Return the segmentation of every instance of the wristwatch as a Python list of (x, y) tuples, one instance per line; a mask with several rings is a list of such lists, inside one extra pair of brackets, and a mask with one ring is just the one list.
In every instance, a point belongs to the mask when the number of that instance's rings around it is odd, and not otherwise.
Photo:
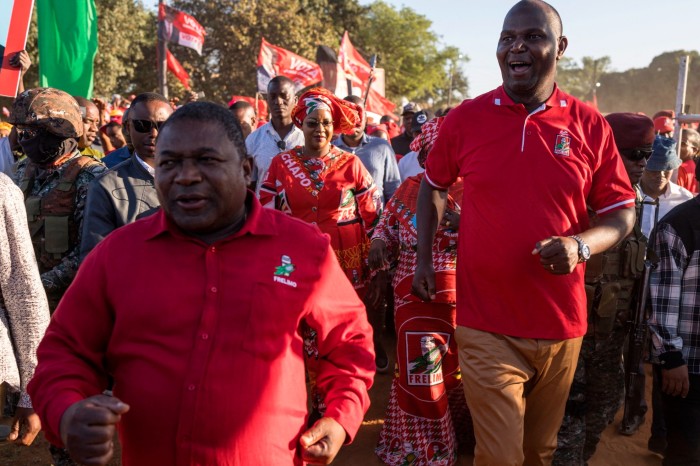
[(590, 259), (591, 254), (589, 246), (583, 241), (583, 239), (576, 235), (568, 236), (575, 240), (578, 244), (578, 262), (583, 263)]

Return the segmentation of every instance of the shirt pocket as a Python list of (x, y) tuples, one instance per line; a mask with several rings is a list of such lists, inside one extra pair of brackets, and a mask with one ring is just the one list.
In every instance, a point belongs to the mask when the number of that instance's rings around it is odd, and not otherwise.
[(241, 345), (242, 350), (255, 358), (267, 361), (275, 360), (288, 350), (297, 332), (301, 313), (301, 305), (293, 286), (294, 282), (288, 279), (283, 279), (283, 282), (255, 283), (252, 289), (252, 298), (249, 305), (248, 319), (245, 327), (244, 340)]

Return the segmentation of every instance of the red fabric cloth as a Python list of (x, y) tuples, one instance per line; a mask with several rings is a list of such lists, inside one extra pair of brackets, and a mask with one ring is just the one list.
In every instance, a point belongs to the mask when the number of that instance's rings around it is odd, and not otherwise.
[[(621, 207), (633, 207), (635, 198), (609, 126), (598, 112), (557, 88), (541, 109), (528, 114), (523, 105), (514, 103), (501, 87), (462, 104), (448, 114), (426, 163), (425, 179), (436, 188), (445, 189), (461, 176), (464, 182), (457, 271), (457, 324), (475, 329), (523, 338), (566, 339), (585, 335), (587, 315), (583, 264), (569, 275), (552, 275), (540, 265), (538, 256), (531, 254), (536, 242), (552, 236), (574, 235), (589, 228), (587, 204), (601, 214)], [(494, 185), (495, 173), (499, 181)]]
[(677, 184), (682, 187), (687, 189), (694, 194), (698, 194), (698, 186), (696, 176), (696, 161), (689, 159), (681, 164), (678, 169), (678, 173)]
[(351, 102), (345, 101), (340, 99), (326, 89), (322, 88), (314, 88), (301, 95), (292, 113), (292, 118), (296, 126), (301, 127), (306, 116), (316, 110), (320, 104), (328, 107), (332, 114), (335, 133), (351, 134), (362, 121), (362, 107)]
[[(303, 346), (300, 327), (306, 323), (318, 331), (318, 388), (325, 391), (326, 416), (336, 419), (352, 438), (361, 424), (374, 371), (372, 331), (366, 319), (364, 307), (338, 265), (327, 238), (308, 225), (260, 206), (251, 193), (249, 216), (241, 231), (210, 246), (185, 235), (169, 224), (162, 211), (113, 232), (88, 256), (57, 310), (38, 351), (39, 363), (29, 389), (48, 439), (59, 445), (59, 420), (67, 407), (85, 397), (101, 393), (107, 386), (107, 375), (114, 377), (114, 395), (130, 405), (119, 426), (123, 465), (264, 464), (285, 465), (302, 464), (295, 454), (299, 434), (305, 430), (307, 412)], [(292, 270), (280, 270), (285, 263), (292, 263)]]
[[(408, 303), (421, 301), (411, 293), (411, 286), (417, 263), (416, 251), (418, 241), (416, 211), (419, 188), (423, 177), (423, 173), (408, 178), (401, 184), (388, 203), (373, 233), (373, 239), (382, 239), (386, 245), (390, 260), (398, 262), (392, 281), (394, 291), (396, 308)], [(455, 274), (457, 255), (458, 234), (456, 230), (441, 225), (437, 230), (433, 247), (433, 264), (436, 274), (436, 302), (454, 304), (456, 299), (455, 293), (456, 285)], [(460, 212), (460, 206), (463, 182), (459, 181), (451, 186), (447, 199), (446, 210)]]
[(369, 278), (367, 259), (369, 250), (369, 235), (376, 224), (382, 209), (382, 200), (371, 177), (358, 157), (333, 146), (330, 153), (321, 159), (304, 160), (301, 156), (301, 147), (276, 155), (273, 159), (260, 189), (260, 201), (264, 206), (276, 209), (317, 226), (323, 232), (330, 236), (331, 244), (346, 275), (357, 289), (364, 287)]
[(433, 146), (437, 138), (440, 127), (441, 127), (445, 117), (437, 117), (427, 122), (422, 126), (421, 131), (410, 144), (410, 149), (415, 152), (420, 153), (424, 148), (428, 154)]

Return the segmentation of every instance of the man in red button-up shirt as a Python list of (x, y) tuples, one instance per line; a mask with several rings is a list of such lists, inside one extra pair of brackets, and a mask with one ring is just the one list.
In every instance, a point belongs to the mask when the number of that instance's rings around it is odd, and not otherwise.
[[(332, 460), (342, 444), (352, 440), (369, 405), (367, 392), (375, 371), (371, 331), (361, 302), (339, 266), (326, 236), (321, 235), (317, 228), (261, 206), (246, 186), (250, 183), (251, 160), (247, 157), (239, 126), (227, 110), (210, 103), (191, 103), (178, 110), (161, 128), (156, 153), (156, 184), (163, 211), (112, 232), (86, 259), (60, 305), (38, 350), (39, 363), (30, 390), (51, 442), (65, 445), (78, 463), (104, 464), (111, 458), (114, 427), (118, 424), (124, 465), (288, 465)], [(317, 387), (323, 394), (326, 408), (323, 417), (308, 430), (302, 326), (316, 330)], [(113, 397), (101, 395), (110, 377), (114, 379)]]

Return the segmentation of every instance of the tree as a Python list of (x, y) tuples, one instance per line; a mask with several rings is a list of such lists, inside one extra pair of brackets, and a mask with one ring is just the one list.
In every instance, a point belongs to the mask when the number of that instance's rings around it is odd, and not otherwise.
[(183, 65), (188, 70), (196, 88), (205, 91), (208, 97), (216, 100), (227, 101), (232, 94), (253, 95), (257, 90), (255, 73), (257, 58), (262, 36), (270, 42), (313, 60), (317, 45), (326, 44), (337, 47), (339, 40), (334, 29), (328, 26), (328, 18), (320, 16), (327, 8), (340, 8), (341, 2), (332, 2), (320, 0), (280, 0), (275, 2), (259, 0), (220, 0), (213, 9), (209, 3), (198, 0), (174, 0), (173, 6), (194, 16), (206, 29), (207, 33), (201, 57), (191, 49), (177, 51)]
[(675, 108), (680, 58), (686, 55), (690, 55), (690, 66), (686, 96), (686, 102), (691, 113), (700, 113), (700, 54), (696, 51), (686, 51), (667, 52), (655, 57), (646, 68), (631, 69), (623, 72), (608, 73), (600, 78), (601, 86), (598, 91), (599, 107), (603, 112), (643, 112), (650, 116), (659, 110)]
[(449, 61), (460, 54), (456, 48), (440, 51), (438, 47), (438, 37), (430, 30), (432, 23), (429, 19), (404, 6), (399, 11), (380, 0), (371, 4), (362, 28), (351, 34), (353, 41), (363, 50), (368, 53), (378, 53), (381, 59), (380, 64), (386, 71), (387, 83), (386, 90), (388, 98), (396, 101), (403, 97), (414, 99), (433, 95), (439, 89), (444, 89), (447, 82)]
[(559, 86), (565, 91), (584, 101), (593, 101), (597, 91), (601, 79), (608, 71), (611, 62), (610, 57), (606, 56), (598, 58), (594, 58), (586, 56), (582, 60), (581, 65), (571, 58), (565, 57), (559, 61), (558, 66), (557, 81)]
[[(95, 59), (94, 68), (95, 77), (94, 94), (98, 96), (107, 96), (116, 92), (155, 90), (156, 86), (155, 71), (155, 31), (156, 23), (155, 14), (145, 8), (140, 0), (95, 0), (98, 17), (98, 53)], [(38, 86), (39, 63), (37, 46), (38, 42), (37, 13), (35, 8), (30, 26), (27, 44), (27, 50), (33, 63), (25, 77), (25, 87), (30, 88)], [(145, 78), (151, 74), (154, 75), (152, 82)]]

